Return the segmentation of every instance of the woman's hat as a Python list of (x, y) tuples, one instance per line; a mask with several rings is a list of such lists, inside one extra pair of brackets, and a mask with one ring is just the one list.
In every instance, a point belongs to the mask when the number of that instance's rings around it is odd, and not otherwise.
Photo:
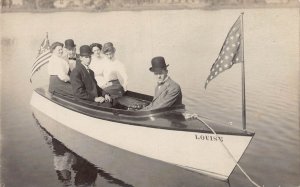
[(104, 54), (108, 52), (110, 52), (114, 53), (116, 49), (115, 48), (111, 42), (107, 42), (109, 43), (105, 43), (103, 46), (102, 50)]
[(92, 51), (93, 47), (98, 47), (101, 52), (102, 48), (102, 45), (98, 43), (92, 43), (90, 46), (90, 47)]
[(57, 46), (59, 46), (63, 47), (63, 43), (58, 42), (55, 42), (51, 45), (50, 50), (51, 54)]
[(84, 45), (80, 47), (80, 56), (91, 56), (92, 52), (90, 47), (88, 45)]
[(169, 65), (166, 65), (164, 57), (159, 56), (157, 57), (152, 58), (151, 63), (152, 65), (153, 66), (148, 69), (152, 72), (161, 72), (161, 71), (166, 69)]
[(65, 41), (65, 48), (68, 48), (66, 49), (71, 50), (75, 47), (76, 47), (76, 46), (73, 40), (72, 39), (68, 39), (66, 40)]

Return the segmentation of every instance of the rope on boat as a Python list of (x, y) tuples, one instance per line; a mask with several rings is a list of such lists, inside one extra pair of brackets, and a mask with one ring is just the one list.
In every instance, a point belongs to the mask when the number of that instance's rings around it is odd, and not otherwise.
[[(255, 181), (250, 178), (250, 177), (238, 163), (238, 162), (234, 157), (227, 147), (225, 145), (223, 142), (219, 141), (227, 152), (232, 159), (241, 171), (248, 179), (253, 185), (257, 187), (262, 187), (255, 182)], [(214, 134), (219, 140), (219, 137), (213, 129), (204, 121), (196, 114), (185, 114), (186, 119), (196, 119), (200, 121), (206, 125)]]

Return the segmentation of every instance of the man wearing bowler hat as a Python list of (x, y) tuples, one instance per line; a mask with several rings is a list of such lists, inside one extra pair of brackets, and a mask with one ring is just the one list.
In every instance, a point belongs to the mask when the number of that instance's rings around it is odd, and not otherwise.
[(89, 70), (89, 66), (91, 62), (91, 56), (92, 52), (89, 46), (88, 45), (84, 45), (80, 47), (80, 59), (77, 63), (75, 69), (71, 72), (70, 79), (74, 95), (77, 99), (85, 100), (88, 101), (92, 102), (96, 102), (106, 107), (111, 107), (111, 100), (110, 96), (99, 87), (94, 77), (94, 73), (90, 68)]
[(151, 103), (147, 106), (141, 109), (142, 110), (152, 110), (160, 108), (169, 107), (182, 104), (182, 94), (180, 86), (169, 77), (167, 67), (170, 65), (166, 65), (164, 57), (158, 56), (159, 57), (154, 57), (151, 61), (152, 66), (149, 70), (154, 73), (157, 79), (157, 85), (155, 89), (155, 94), (153, 99)]
[(77, 61), (78, 57), (76, 53), (76, 46), (73, 39), (68, 39), (64, 41), (66, 42), (65, 43), (63, 51), (63, 59), (65, 59), (69, 64), (70, 69), (71, 71), (75, 68), (76, 64), (76, 59)]

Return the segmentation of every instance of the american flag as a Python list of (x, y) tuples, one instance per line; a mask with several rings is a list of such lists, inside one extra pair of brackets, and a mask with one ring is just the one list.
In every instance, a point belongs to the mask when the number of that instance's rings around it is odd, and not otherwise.
[(42, 66), (48, 63), (51, 56), (50, 49), (50, 45), (48, 37), (48, 34), (46, 34), (46, 36), (42, 43), (38, 52), (38, 54), (34, 63), (32, 66), (31, 74), (30, 79), (30, 83), (31, 81), (31, 79), (35, 72), (39, 70), (41, 66)]
[(233, 64), (239, 63), (243, 63), (244, 59), (243, 58), (243, 49), (242, 38), (243, 40), (242, 31), (242, 15), (240, 15), (236, 22), (234, 24), (231, 28), (226, 38), (220, 51), (219, 55), (212, 66), (210, 70), (210, 74), (207, 79), (205, 85), (205, 90), (209, 82), (219, 75), (219, 74), (233, 66)]

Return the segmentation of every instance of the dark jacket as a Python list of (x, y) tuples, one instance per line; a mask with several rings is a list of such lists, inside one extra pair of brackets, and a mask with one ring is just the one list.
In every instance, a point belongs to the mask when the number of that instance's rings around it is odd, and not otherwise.
[(82, 62), (77, 62), (76, 65), (75, 69), (71, 72), (70, 79), (73, 91), (75, 97), (80, 99), (94, 101), (95, 97), (102, 96), (106, 94), (101, 88), (97, 86), (97, 83), (94, 77), (94, 72), (90, 69), (88, 73), (87, 69), (80, 63)]

